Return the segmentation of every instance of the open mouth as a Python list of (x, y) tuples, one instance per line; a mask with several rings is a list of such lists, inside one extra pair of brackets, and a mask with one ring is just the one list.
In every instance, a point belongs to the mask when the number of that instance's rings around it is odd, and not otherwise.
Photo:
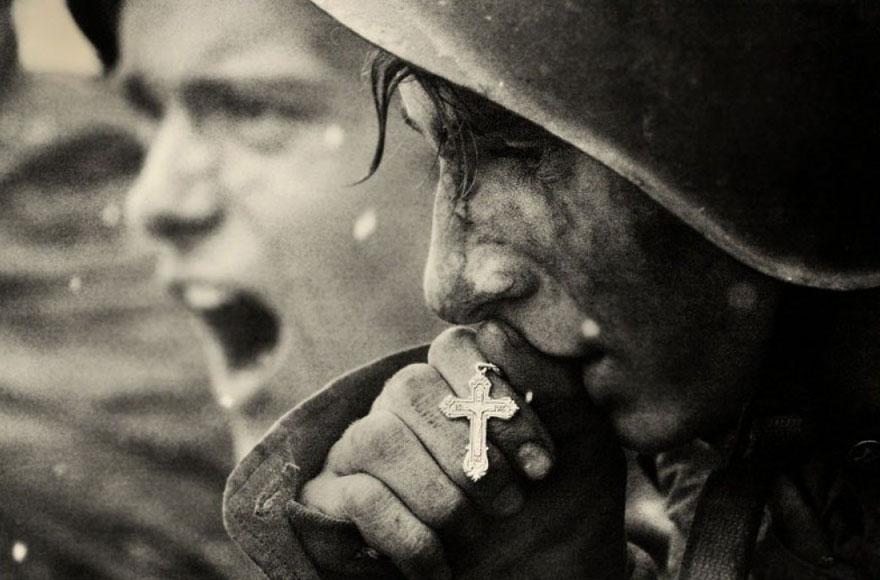
[(230, 290), (212, 285), (190, 284), (177, 288), (177, 293), (184, 304), (204, 323), (209, 339), (209, 360), (213, 369), (214, 379), (221, 394), (228, 402), (246, 400), (268, 379), (274, 369), (278, 356), (282, 333), (279, 314), (263, 300), (253, 293)]
[(277, 316), (263, 303), (254, 297), (247, 294), (237, 294), (229, 301), (214, 309), (202, 311), (201, 314), (206, 323), (217, 336), (229, 369), (234, 371), (257, 365), (273, 352), (279, 341), (279, 326)]

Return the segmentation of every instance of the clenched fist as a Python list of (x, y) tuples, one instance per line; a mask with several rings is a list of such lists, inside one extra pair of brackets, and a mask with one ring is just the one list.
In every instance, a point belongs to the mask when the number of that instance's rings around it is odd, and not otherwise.
[[(587, 402), (576, 367), (537, 352), (508, 327), (492, 322), (483, 325), (478, 332), (460, 327), (447, 330), (432, 343), (427, 364), (406, 366), (389, 380), (368, 415), (352, 424), (330, 451), (321, 473), (302, 488), (302, 503), (335, 518), (353, 522), (369, 546), (389, 558), (409, 578), (541, 578), (621, 578), (626, 560), (623, 527), (625, 464), (609, 423)], [(489, 472), (475, 483), (463, 472), (462, 461), (469, 437), (468, 420), (446, 418), (439, 403), (449, 395), (468, 397), (476, 363), (489, 361), (501, 368), (504, 375), (490, 374), (492, 398), (511, 397), (520, 409), (511, 419), (488, 421)]]

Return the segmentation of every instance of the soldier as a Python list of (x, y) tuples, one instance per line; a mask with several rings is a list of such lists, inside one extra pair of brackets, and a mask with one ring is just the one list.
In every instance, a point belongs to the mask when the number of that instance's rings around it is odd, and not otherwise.
[[(270, 577), (524, 577), (603, 578), (678, 574), (684, 578), (872, 578), (880, 576), (879, 332), (880, 203), (875, 195), (880, 57), (877, 9), (858, 3), (643, 4), (612, 2), (448, 2), (315, 0), (332, 16), (382, 49), (372, 64), (372, 86), (381, 126), (388, 117), (392, 96), (399, 91), (406, 121), (428, 141), (440, 161), (432, 239), (425, 280), (427, 303), (446, 321), (478, 327), (445, 331), (429, 347), (395, 355), (341, 379), (285, 417), (230, 477), (225, 502), (227, 529)], [(636, 546), (624, 551), (624, 480), (619, 444), (635, 450), (669, 499), (674, 523), (669, 554), (648, 565)], [(383, 155), (381, 137), (373, 169)]]
[[(350, 186), (361, 178), (370, 154), (374, 120), (370, 101), (352, 97), (362, 91), (359, 75), (368, 46), (304, 0), (110, 2), (70, 2), (82, 26), (109, 63), (118, 59), (113, 73), (151, 131), (148, 156), (127, 199), (128, 222), (159, 249), (159, 281), (193, 316), (205, 344), (215, 395), (231, 417), (237, 454), (244, 455), (280, 415), (343, 370), (404, 345), (428, 338), (440, 328), (422, 303), (416, 280), (428, 243), (416, 234), (428, 228), (429, 195), (408, 194), (428, 182), (410, 167), (428, 167), (431, 158), (414, 146), (388, 173), (365, 189)], [(417, 143), (400, 122), (396, 134)]]

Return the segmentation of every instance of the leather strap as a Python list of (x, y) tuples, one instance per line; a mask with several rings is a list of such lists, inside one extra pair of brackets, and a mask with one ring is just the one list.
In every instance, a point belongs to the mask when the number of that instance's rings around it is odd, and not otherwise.
[(781, 415), (752, 419), (750, 410), (745, 410), (742, 416), (733, 449), (726, 464), (711, 473), (700, 493), (678, 580), (745, 580), (752, 566), (752, 557), (773, 477), (786, 466), (797, 460), (808, 447), (808, 435), (811, 431), (803, 417), (796, 415)]

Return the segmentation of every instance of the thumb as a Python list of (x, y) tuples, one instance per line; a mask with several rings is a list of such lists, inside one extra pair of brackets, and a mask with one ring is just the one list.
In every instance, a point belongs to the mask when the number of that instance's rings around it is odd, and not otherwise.
[(548, 356), (535, 349), (515, 329), (502, 322), (493, 320), (482, 324), (477, 331), (476, 340), (478, 348), (488, 360), (500, 367), (505, 373), (510, 383), (525, 399), (543, 422), (554, 439), (565, 437), (583, 430), (590, 420), (595, 422), (597, 412), (590, 402), (582, 385), (579, 362), (573, 360)]

